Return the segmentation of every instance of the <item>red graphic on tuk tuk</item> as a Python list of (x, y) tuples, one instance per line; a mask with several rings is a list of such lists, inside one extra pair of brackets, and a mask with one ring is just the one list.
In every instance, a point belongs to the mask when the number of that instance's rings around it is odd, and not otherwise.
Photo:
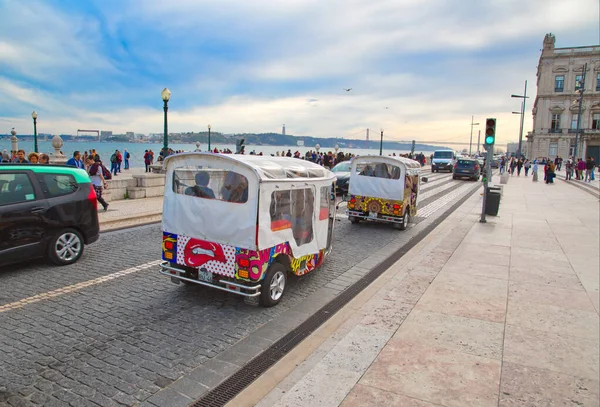
[(191, 239), (186, 245), (184, 251), (184, 260), (187, 265), (193, 267), (198, 267), (209, 261), (215, 261), (223, 263), (228, 262), (222, 248), (219, 244), (197, 239)]

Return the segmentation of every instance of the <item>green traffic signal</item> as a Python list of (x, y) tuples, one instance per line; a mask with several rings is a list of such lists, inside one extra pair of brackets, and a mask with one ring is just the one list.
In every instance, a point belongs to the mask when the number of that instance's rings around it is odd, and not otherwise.
[(485, 137), (484, 141), (486, 146), (491, 146), (495, 144), (496, 123), (496, 119), (494, 118), (487, 118), (486, 121)]

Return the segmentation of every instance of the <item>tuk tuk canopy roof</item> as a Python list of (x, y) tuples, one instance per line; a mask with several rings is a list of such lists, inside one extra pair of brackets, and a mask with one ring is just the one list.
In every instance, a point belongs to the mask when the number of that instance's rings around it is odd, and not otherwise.
[(336, 175), (327, 169), (315, 163), (296, 158), (286, 157), (261, 156), (253, 155), (226, 154), (203, 152), (191, 152), (171, 155), (165, 159), (165, 166), (168, 166), (169, 162), (178, 158), (189, 159), (195, 157), (211, 160), (218, 160), (233, 161), (243, 165), (249, 168), (256, 174), (260, 181), (300, 181), (304, 179), (316, 180), (317, 179), (334, 179)]
[(359, 156), (354, 159), (357, 163), (376, 163), (380, 162), (387, 163), (394, 165), (398, 165), (408, 170), (420, 169), (421, 167), (420, 163), (414, 160), (408, 158), (397, 156), (388, 156), (368, 155), (363, 156)]

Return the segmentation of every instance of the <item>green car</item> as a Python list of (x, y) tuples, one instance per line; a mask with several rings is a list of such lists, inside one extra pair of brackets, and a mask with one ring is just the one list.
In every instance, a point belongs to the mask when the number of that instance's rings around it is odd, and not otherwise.
[(96, 194), (87, 172), (70, 166), (31, 164), (0, 164), (0, 266), (44, 257), (58, 265), (67, 265), (76, 262), (83, 254), (85, 245), (95, 242), (99, 237), (99, 227)]

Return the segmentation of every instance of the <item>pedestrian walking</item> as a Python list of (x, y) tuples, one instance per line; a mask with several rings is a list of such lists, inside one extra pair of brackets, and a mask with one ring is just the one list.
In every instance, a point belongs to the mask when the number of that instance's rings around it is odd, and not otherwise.
[(578, 158), (577, 165), (577, 180), (581, 180), (583, 179), (583, 175), (586, 168), (586, 163), (580, 158)]
[(124, 149), (124, 169), (127, 170), (130, 168), (130, 162), (129, 164), (130, 157), (130, 153), (126, 150), (128, 149)]
[(517, 163), (517, 174), (519, 177), (523, 166), (523, 163), (522, 159), (519, 159)]
[(525, 171), (525, 175), (527, 178), (528, 174), (528, 173), (531, 168), (531, 162), (527, 159), (525, 159), (525, 161), (523, 165)]
[(143, 157), (144, 158), (145, 168), (145, 172), (150, 172), (151, 159), (150, 154), (148, 150), (145, 150), (145, 153)]
[(586, 161), (585, 164), (586, 165), (585, 178), (584, 182), (591, 182), (592, 178), (593, 168), (594, 170), (594, 164), (593, 160), (591, 156), (589, 156)]
[(97, 200), (103, 207), (104, 211), (107, 211), (109, 204), (102, 198), (103, 189), (107, 188), (108, 184), (104, 177), (103, 163), (99, 159), (95, 160), (89, 155), (87, 162), (89, 168), (88, 172), (92, 184), (96, 193)]
[(551, 160), (549, 163), (548, 161), (547, 167), (546, 184), (552, 184), (554, 183), (553, 180), (555, 176), (555, 172), (556, 166)]
[(510, 169), (509, 170), (511, 176), (515, 175), (514, 174), (515, 169), (517, 165), (516, 160), (513, 158), (512, 158), (509, 165)]
[(591, 179), (591, 181), (594, 181), (595, 179), (595, 169), (596, 165), (595, 162), (594, 157), (591, 157), (592, 164), (591, 175), (590, 173)]
[(537, 160), (535, 160), (532, 168), (533, 182), (538, 182), (538, 165)]
[(121, 165), (123, 161), (123, 157), (120, 151), (118, 149), (117, 152), (117, 172), (120, 173), (121, 173)]
[(114, 150), (116, 151), (111, 155), (110, 159), (111, 167), (110, 171), (115, 177), (117, 174), (117, 154), (118, 150)]

